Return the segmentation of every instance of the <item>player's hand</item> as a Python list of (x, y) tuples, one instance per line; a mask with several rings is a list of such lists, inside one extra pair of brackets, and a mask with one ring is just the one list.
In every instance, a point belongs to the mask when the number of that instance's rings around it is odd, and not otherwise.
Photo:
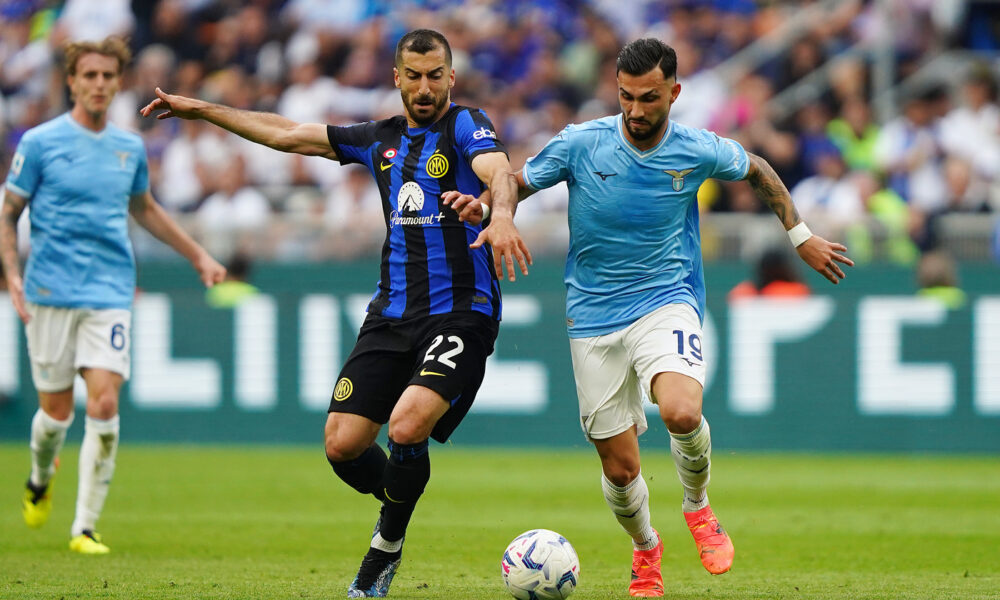
[(23, 287), (23, 280), (19, 277), (10, 277), (7, 281), (8, 291), (14, 308), (22, 322), (26, 324), (30, 321), (31, 317), (27, 309)]
[(458, 217), (461, 222), (467, 222), (473, 225), (479, 225), (483, 219), (483, 206), (479, 199), (469, 194), (463, 194), (457, 191), (449, 191), (441, 195), (443, 204), (450, 206), (458, 213)]
[(207, 253), (202, 253), (196, 261), (194, 266), (201, 280), (206, 287), (210, 288), (216, 284), (221, 282), (225, 279), (226, 273), (226, 268), (219, 263)]
[(807, 264), (834, 284), (845, 278), (845, 274), (837, 263), (842, 263), (848, 266), (854, 266), (854, 262), (847, 257), (837, 252), (846, 252), (847, 247), (839, 243), (830, 242), (814, 234), (813, 236), (796, 248), (799, 255)]
[(515, 281), (514, 261), (516, 260), (523, 275), (528, 276), (527, 265), (532, 264), (532, 258), (527, 247), (510, 217), (505, 218), (495, 215), (489, 226), (482, 230), (477, 238), (469, 247), (475, 249), (488, 242), (492, 246), (495, 271), (498, 279), (503, 279), (503, 265), (505, 265), (509, 281)]
[(164, 109), (167, 111), (157, 115), (156, 118), (160, 120), (172, 117), (178, 117), (184, 119), (196, 119), (195, 108), (200, 101), (182, 96), (164, 93), (161, 88), (157, 87), (154, 91), (158, 97), (145, 106), (140, 110), (140, 114), (145, 117), (150, 116), (154, 111)]

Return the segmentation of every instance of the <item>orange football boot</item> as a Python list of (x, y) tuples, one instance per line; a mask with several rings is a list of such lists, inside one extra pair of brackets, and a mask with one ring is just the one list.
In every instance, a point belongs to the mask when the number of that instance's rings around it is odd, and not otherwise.
[(657, 546), (652, 549), (643, 551), (639, 550), (634, 550), (630, 585), (629, 592), (632, 597), (662, 597), (664, 593), (663, 582), (661, 571), (661, 560), (664, 548), (662, 540), (654, 528), (658, 541)]
[(694, 538), (703, 565), (711, 574), (721, 574), (726, 572), (731, 568), (734, 556), (734, 548), (730, 538), (718, 521), (709, 505), (702, 509), (694, 512), (685, 512), (684, 517)]

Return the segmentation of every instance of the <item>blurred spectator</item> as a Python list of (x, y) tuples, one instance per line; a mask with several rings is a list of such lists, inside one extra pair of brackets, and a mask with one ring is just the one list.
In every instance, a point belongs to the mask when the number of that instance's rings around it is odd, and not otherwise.
[(946, 210), (950, 212), (981, 212), (987, 210), (986, 187), (974, 178), (972, 166), (966, 159), (950, 156), (944, 162), (943, 170), (945, 179), (947, 205)]
[(682, 92), (671, 108), (670, 118), (690, 127), (701, 128), (708, 128), (713, 115), (717, 113), (721, 104), (725, 102), (727, 91), (725, 83), (713, 69), (702, 69), (700, 49), (684, 40), (680, 39), (672, 44), (677, 54), (677, 81), (682, 85)]
[(136, 22), (128, 0), (67, 0), (58, 19), (56, 35), (59, 41), (71, 41), (100, 40), (112, 35), (127, 37), (131, 32)]
[(843, 103), (840, 112), (840, 116), (830, 121), (827, 125), (826, 130), (829, 137), (840, 150), (843, 158), (849, 169), (871, 170), (877, 167), (875, 152), (875, 146), (881, 129), (871, 120), (871, 113), (869, 105), (862, 97), (852, 96)]
[(231, 153), (221, 138), (201, 121), (184, 121), (179, 121), (180, 135), (167, 144), (163, 152), (160, 170), (160, 180), (155, 182), (156, 197), (170, 212), (186, 212), (194, 210), (212, 189), (212, 178), (229, 159)]
[(818, 39), (808, 36), (796, 41), (787, 52), (783, 54), (783, 61), (774, 80), (778, 89), (783, 89), (797, 82), (802, 78), (818, 69), (826, 60), (825, 52)]
[(973, 192), (989, 199), (992, 182), (992, 207), (1000, 210), (1000, 191), (995, 184), (1000, 176), (1000, 107), (998, 103), (998, 83), (990, 68), (985, 63), (976, 63), (970, 70), (962, 87), (963, 104), (948, 113), (942, 122), (942, 144), (949, 153), (966, 161), (971, 166), (970, 187), (982, 189)]
[(766, 159), (785, 182), (798, 177), (793, 177), (799, 160), (798, 143), (794, 134), (778, 130), (768, 117), (767, 103), (773, 96), (773, 86), (766, 78), (751, 74), (743, 77), (727, 100), (716, 113), (709, 128), (720, 135), (733, 138), (741, 143), (747, 151), (760, 155)]
[(893, 263), (903, 265), (913, 265), (921, 253), (909, 235), (914, 223), (914, 219), (906, 202), (894, 191), (886, 187), (878, 175), (869, 171), (854, 171), (850, 177), (864, 203), (866, 211), (871, 219), (859, 220), (847, 226), (844, 238), (856, 263), (872, 262), (876, 257)]
[(847, 177), (848, 173), (839, 151), (828, 139), (825, 145), (814, 146), (811, 156), (813, 163), (811, 167), (816, 174), (806, 178), (793, 187), (790, 193), (795, 204), (802, 216), (819, 235), (833, 239), (842, 239), (842, 231), (849, 225), (863, 219), (865, 211), (859, 191), (852, 180)]
[(322, 219), (328, 228), (341, 231), (341, 235), (331, 236), (324, 242), (324, 254), (344, 259), (369, 254), (383, 242), (385, 235), (385, 228), (381, 195), (376, 185), (365, 168), (360, 166), (349, 166), (343, 185), (331, 188), (326, 198)]
[(966, 304), (966, 294), (959, 286), (957, 268), (953, 259), (947, 254), (941, 251), (926, 252), (921, 258), (917, 266), (916, 274), (919, 296), (934, 299), (942, 303), (951, 310), (960, 309)]
[(947, 207), (947, 198), (942, 167), (944, 155), (938, 123), (934, 120), (933, 107), (935, 90), (926, 90), (905, 100), (903, 115), (887, 123), (882, 130), (876, 143), (875, 154), (880, 167), (889, 174), (889, 185), (914, 208), (926, 214), (936, 214)]
[(253, 259), (246, 253), (237, 251), (226, 265), (227, 272), (225, 280), (206, 290), (206, 302), (211, 308), (229, 309), (237, 307), (247, 299), (259, 294), (259, 289), (248, 282)]
[(785, 246), (769, 248), (762, 253), (756, 264), (754, 279), (741, 282), (730, 291), (727, 297), (729, 302), (738, 301), (742, 299), (757, 297), (796, 298), (806, 297), (810, 295), (810, 288), (801, 281), (795, 266), (790, 258), (789, 249)]
[(183, 0), (160, 0), (155, 5), (150, 25), (149, 44), (161, 44), (171, 49), (177, 57), (179, 62), (190, 60), (200, 60), (206, 54), (206, 47), (199, 36), (199, 29), (191, 17)]
[(332, 2), (325, 0), (289, 0), (285, 6), (282, 14), (291, 24), (298, 28), (311, 31), (321, 31), (339, 34), (346, 36), (359, 27), (365, 18), (371, 15), (370, 8), (370, 3), (363, 0), (339, 0)]
[(37, 4), (31, 0), (15, 0), (0, 4), (0, 91), (9, 96), (8, 117), (13, 121), (21, 119), (28, 103), (45, 97), (48, 93), (53, 63), (53, 50), (47, 39), (32, 36), (32, 22)]
[(819, 102), (811, 102), (802, 107), (795, 116), (795, 128), (797, 132), (799, 165), (796, 173), (797, 177), (790, 177), (785, 183), (792, 186), (801, 178), (813, 176), (818, 173), (817, 168), (821, 155), (827, 156), (835, 152), (839, 159), (841, 154), (832, 143), (827, 133), (827, 126), (830, 121), (830, 117), (827, 107)]
[(264, 195), (247, 184), (244, 161), (238, 156), (233, 158), (225, 169), (215, 175), (218, 179), (218, 191), (208, 197), (195, 213), (202, 232), (205, 236), (204, 242), (214, 256), (232, 256), (237, 248), (247, 248), (251, 251), (257, 251), (261, 246), (261, 230), (266, 226), (271, 214), (270, 204)]

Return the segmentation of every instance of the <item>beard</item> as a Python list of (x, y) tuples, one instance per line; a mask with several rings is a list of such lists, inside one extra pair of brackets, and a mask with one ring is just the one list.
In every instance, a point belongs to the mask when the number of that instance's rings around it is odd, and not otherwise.
[[(632, 138), (637, 141), (645, 141), (659, 134), (660, 130), (662, 129), (667, 118), (666, 114), (656, 123), (651, 125), (646, 129), (642, 131), (637, 131), (633, 129), (627, 116), (623, 114), (623, 119), (625, 127)], [(648, 121), (643, 121), (648, 124)]]
[[(432, 124), (441, 113), (448, 100), (448, 95), (445, 94), (440, 97), (436, 97), (430, 94), (413, 97), (406, 93), (402, 93), (402, 99), (406, 110), (411, 119), (420, 126), (422, 127)], [(433, 108), (427, 113), (422, 114), (417, 112), (418, 108), (416, 102), (430, 102)], [(426, 110), (425, 106), (420, 109)]]

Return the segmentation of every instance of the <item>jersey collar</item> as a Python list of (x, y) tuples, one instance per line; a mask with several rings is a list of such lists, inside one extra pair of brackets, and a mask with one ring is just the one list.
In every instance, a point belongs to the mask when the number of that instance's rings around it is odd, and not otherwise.
[(657, 153), (667, 141), (670, 136), (672, 131), (673, 121), (668, 119), (667, 123), (668, 127), (659, 143), (655, 146), (645, 151), (641, 151), (634, 146), (627, 138), (624, 134), (623, 127), (623, 121), (624, 117), (620, 114), (616, 120), (616, 127), (620, 140), (625, 148), (626, 148), (640, 160), (645, 159)]
[(420, 135), (429, 131), (439, 123), (443, 121), (454, 111), (459, 107), (453, 102), (451, 102), (447, 111), (439, 119), (428, 125), (421, 127), (413, 128), (409, 127), (405, 114), (403, 117), (407, 136), (410, 137)]
[(64, 115), (67, 121), (75, 128), (79, 131), (95, 139), (101, 139), (108, 130), (110, 123), (106, 123), (104, 128), (100, 132), (96, 132), (82, 125), (73, 118), (70, 112), (66, 112)]

